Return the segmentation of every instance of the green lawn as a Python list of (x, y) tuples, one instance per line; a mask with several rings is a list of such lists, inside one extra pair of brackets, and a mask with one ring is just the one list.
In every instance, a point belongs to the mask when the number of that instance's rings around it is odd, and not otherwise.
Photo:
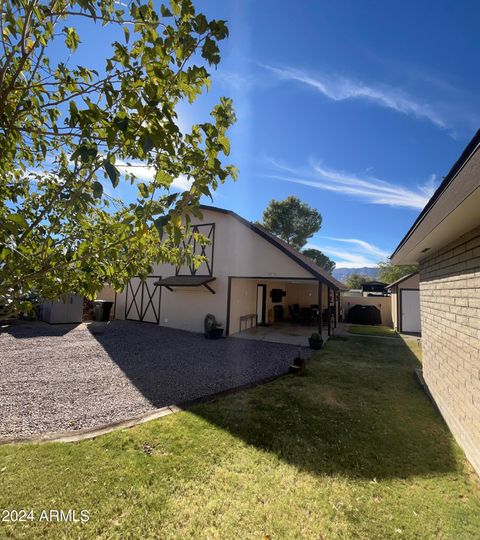
[(357, 325), (351, 325), (347, 331), (352, 334), (365, 335), (375, 336), (390, 337), (399, 337), (398, 335), (392, 328), (384, 326), (379, 326)]
[(385, 539), (389, 538), (480, 539), (480, 492), (479, 483), (443, 422), (412, 375), (417, 360), (402, 340), (375, 340), (355, 336), (332, 338), (308, 366), (305, 378), (291, 376), (138, 427), (76, 444), (50, 444), (0, 447), (0, 508), (33, 509), (38, 516), (42, 509), (89, 510), (91, 518), (87, 524), (0, 524), (0, 538), (237, 539), (261, 539), (268, 534), (274, 539)]

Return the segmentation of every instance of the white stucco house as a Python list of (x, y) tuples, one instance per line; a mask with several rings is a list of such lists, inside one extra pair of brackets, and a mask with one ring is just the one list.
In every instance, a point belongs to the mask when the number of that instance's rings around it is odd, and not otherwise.
[(393, 264), (402, 265), (419, 264), (420, 308), (423, 356), (422, 365), (424, 382), (455, 437), (476, 469), (480, 474), (480, 129), (443, 180), (441, 184), (394, 252), (391, 258)]
[(279, 317), (281, 312), (287, 320), (290, 316), (289, 306), (297, 305), (300, 309), (315, 306), (319, 313), (323, 313), (323, 331), (329, 334), (338, 319), (339, 291), (346, 287), (296, 250), (268, 232), (231, 211), (202, 205), (201, 210), (204, 219), (193, 221), (193, 230), (209, 238), (210, 244), (206, 246), (195, 245), (193, 237), (188, 240), (196, 254), (205, 256), (207, 261), (196, 269), (185, 266), (180, 268), (167, 264), (157, 266), (144, 282), (137, 278), (131, 279), (124, 291), (115, 295), (114, 318), (132, 320), (196, 332), (202, 332), (205, 314), (212, 313), (224, 326), (226, 335), (234, 334), (255, 325), (267, 325)]

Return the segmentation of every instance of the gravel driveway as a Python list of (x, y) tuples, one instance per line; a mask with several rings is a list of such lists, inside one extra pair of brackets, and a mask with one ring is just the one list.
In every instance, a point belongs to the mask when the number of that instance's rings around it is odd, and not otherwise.
[(298, 352), (298, 346), (231, 338), (207, 341), (202, 335), (129, 321), (112, 321), (103, 334), (93, 334), (85, 324), (76, 326), (21, 322), (0, 328), (0, 437), (11, 437), (70, 430), (98, 426), (125, 419), (169, 405), (181, 403), (284, 373)]

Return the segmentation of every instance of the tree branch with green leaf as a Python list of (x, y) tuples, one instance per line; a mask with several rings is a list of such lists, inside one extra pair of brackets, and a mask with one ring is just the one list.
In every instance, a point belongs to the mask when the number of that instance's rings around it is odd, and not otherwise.
[(378, 279), (386, 284), (390, 284), (405, 276), (417, 272), (418, 268), (416, 265), (408, 265), (402, 266), (394, 265), (388, 260), (379, 263)]
[[(93, 297), (107, 279), (118, 289), (133, 275), (147, 275), (154, 263), (170, 262), (176, 265), (190, 255), (180, 248), (192, 216), (199, 217), (198, 203), (201, 196), (210, 196), (220, 183), (237, 176), (236, 168), (223, 162), (231, 150), (226, 131), (236, 121), (231, 100), (223, 97), (211, 112), (211, 120), (194, 126), (188, 134), (179, 129), (176, 109), (180, 103), (192, 103), (210, 87), (209, 65), (215, 67), (220, 61), (219, 43), (229, 35), (225, 21), (211, 20), (196, 12), (191, 0), (173, 0), (157, 10), (151, 1), (136, 0), (123, 6), (111, 0), (96, 2), (90, 0), (6, 1), (0, 4), (0, 144), (0, 303), (13, 311), (27, 307), (24, 299), (33, 291), (45, 298), (56, 298), (70, 291)], [(77, 31), (79, 19), (88, 21), (90, 39), (106, 25), (118, 27), (118, 35), (102, 71), (75, 64), (75, 54), (83, 40)], [(120, 164), (141, 163), (154, 171), (152, 182), (138, 182), (132, 173), (121, 174)], [(134, 202), (126, 205), (116, 193), (122, 184), (132, 185), (138, 194)], [(191, 188), (180, 193), (172, 192), (173, 181), (181, 176), (191, 180)], [(60, 41), (66, 58), (57, 61)]]

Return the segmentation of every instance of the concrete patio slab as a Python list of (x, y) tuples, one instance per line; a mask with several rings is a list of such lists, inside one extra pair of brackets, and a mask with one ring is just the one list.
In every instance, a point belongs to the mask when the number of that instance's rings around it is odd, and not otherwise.
[[(269, 326), (258, 326), (233, 334), (231, 338), (250, 339), (275, 343), (294, 345), (304, 347), (309, 347), (308, 338), (314, 333), (319, 331), (316, 325), (300, 325), (287, 322), (275, 323)], [(328, 334), (327, 327), (323, 327), (322, 334), (324, 340), (328, 339)]]

